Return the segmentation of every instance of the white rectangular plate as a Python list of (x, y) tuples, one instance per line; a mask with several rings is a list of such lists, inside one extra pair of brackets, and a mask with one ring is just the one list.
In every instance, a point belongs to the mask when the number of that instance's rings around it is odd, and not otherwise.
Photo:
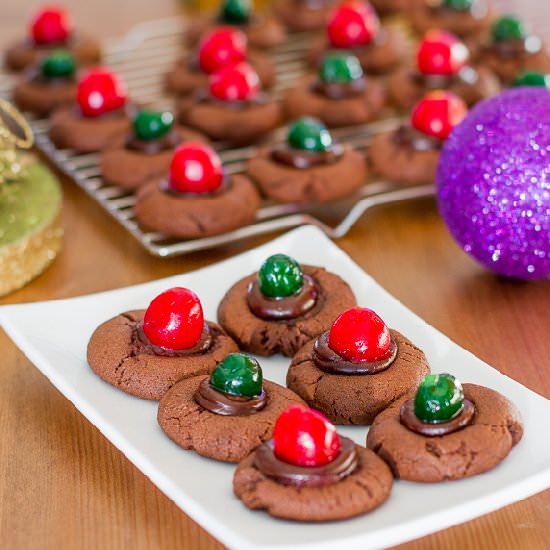
[[(457, 345), (411, 312), (383, 289), (316, 228), (306, 227), (291, 232), (263, 246), (199, 271), (122, 289), (72, 299), (1, 307), (0, 321), (5, 330), (24, 353), (87, 418), (177, 505), (227, 546), (241, 550), (275, 549), (378, 548), (396, 544), (473, 518), (550, 487), (550, 438), (545, 437), (550, 416), (550, 402), (500, 373)], [(522, 412), (525, 426), (524, 438), (503, 463), (491, 471), (469, 479), (432, 485), (399, 481), (395, 483), (391, 497), (383, 506), (366, 516), (340, 522), (320, 524), (301, 524), (273, 519), (263, 512), (252, 512), (232, 495), (232, 477), (234, 466), (215, 462), (179, 448), (165, 436), (156, 423), (157, 403), (140, 400), (115, 389), (95, 376), (86, 364), (86, 348), (89, 337), (98, 324), (122, 311), (145, 307), (156, 294), (174, 285), (189, 286), (201, 297), (206, 317), (215, 320), (217, 304), (229, 286), (242, 277), (256, 270), (267, 256), (277, 252), (289, 253), (301, 262), (325, 266), (349, 282), (361, 305), (373, 308), (392, 326), (405, 334), (425, 351), (434, 372), (452, 372), (464, 382), (473, 382), (494, 388), (512, 400)], [(288, 359), (280, 356), (261, 360), (265, 377), (284, 384)], [(364, 445), (367, 427), (347, 427), (338, 430)]]

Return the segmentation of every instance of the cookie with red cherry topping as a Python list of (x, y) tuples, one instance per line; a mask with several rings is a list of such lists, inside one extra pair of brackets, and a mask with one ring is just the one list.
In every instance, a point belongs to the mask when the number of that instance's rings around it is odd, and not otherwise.
[(277, 419), (272, 440), (263, 444), (239, 464), (233, 477), (233, 492), (248, 507), (254, 510), (266, 510), (271, 516), (298, 521), (329, 521), (345, 519), (364, 514), (383, 504), (389, 496), (392, 488), (392, 477), (388, 466), (371, 451), (337, 434), (334, 428), (321, 413), (300, 405), (294, 405), (285, 410)]
[(229, 462), (238, 462), (265, 441), (271, 438), (275, 422), (280, 413), (290, 405), (303, 402), (294, 392), (273, 382), (263, 379), (262, 370), (257, 360), (243, 353), (232, 353), (223, 359), (211, 375), (200, 375), (184, 379), (173, 386), (160, 400), (157, 418), (159, 424), (168, 437), (184, 449), (192, 449), (200, 455), (217, 460)]
[(224, 328), (238, 343), (241, 349), (258, 355), (269, 356), (279, 352), (290, 357), (307, 342), (328, 328), (340, 311), (355, 304), (355, 297), (348, 284), (338, 276), (320, 267), (304, 265), (300, 266), (296, 260), (283, 254), (276, 254), (266, 259), (259, 271), (241, 279), (227, 291), (218, 308), (218, 320)]
[(458, 479), (479, 474), (493, 468), (505, 458), (522, 437), (523, 429), (521, 418), (517, 409), (507, 398), (492, 389), (474, 384), (462, 384), (452, 376), (447, 374), (427, 376), (417, 393), (401, 398), (377, 416), (368, 433), (366, 445), (387, 462), (396, 478), (420, 482), (438, 482)]
[(294, 391), (312, 407), (320, 411), (336, 424), (370, 425), (378, 414), (399, 398), (417, 387), (430, 369), (424, 353), (402, 334), (388, 327), (374, 311), (366, 308), (354, 307), (343, 312), (326, 332), (300, 349), (294, 357), (287, 373), (287, 386)]
[(99, 43), (96, 39), (85, 36), (75, 30), (69, 14), (59, 7), (47, 6), (35, 13), (29, 24), (28, 36), (8, 48), (5, 54), (5, 63), (8, 68), (18, 71), (22, 70), (36, 63), (43, 57), (50, 54), (57, 49), (68, 50), (74, 57), (79, 65), (90, 65), (100, 62), (101, 52)]
[(142, 185), (136, 194), (135, 212), (137, 219), (143, 226), (173, 236), (184, 238), (198, 238), (227, 232), (252, 222), (260, 202), (259, 194), (249, 178), (241, 174), (225, 175), (219, 156), (211, 147), (200, 143), (189, 142), (181, 145), (174, 152), (167, 177), (157, 177)]
[(93, 333), (88, 344), (87, 353), (88, 364), (100, 378), (122, 391), (145, 399), (158, 400), (170, 387), (183, 378), (211, 373), (222, 359), (230, 353), (238, 350), (237, 346), (219, 325), (204, 320), (201, 303), (196, 294), (185, 288), (175, 287), (158, 295), (145, 310), (133, 310), (122, 313), (100, 325)]

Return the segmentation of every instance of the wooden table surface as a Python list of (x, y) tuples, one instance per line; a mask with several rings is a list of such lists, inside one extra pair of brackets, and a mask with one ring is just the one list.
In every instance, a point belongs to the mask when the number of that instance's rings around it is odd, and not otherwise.
[[(0, 331), (0, 547), (16, 549), (62, 548), (219, 549), (221, 545), (183, 513), (144, 476), (72, 406)], [(466, 256), (452, 240), (438, 214), (433, 199), (379, 208), (367, 214), (338, 244), (364, 269), (409, 308), (465, 348), (529, 388), (550, 399), (550, 342), (549, 333), (550, 287), (548, 282), (525, 283), (494, 277)], [(139, 283), (201, 267), (266, 241), (268, 237), (216, 250), (168, 260), (150, 257), (134, 240), (76, 186), (64, 180), (64, 250), (49, 270), (27, 287), (0, 302), (15, 303), (68, 297)], [(470, 522), (400, 546), (408, 550), (477, 548), (505, 550), (550, 548), (550, 490)], [(96, 0), (92, 2), (65, 1), (81, 26), (103, 37), (120, 34), (139, 21), (175, 14), (179, 6), (171, 0)], [(24, 0), (4, 2), (0, 10), (0, 47), (19, 34), (32, 10), (42, 2)], [(536, 0), (510, 0), (505, 4), (527, 15), (539, 29), (550, 27), (550, 6)]]

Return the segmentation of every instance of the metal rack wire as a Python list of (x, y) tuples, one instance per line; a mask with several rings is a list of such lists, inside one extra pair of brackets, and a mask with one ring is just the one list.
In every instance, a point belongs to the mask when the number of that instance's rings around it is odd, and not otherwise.
[[(158, 232), (147, 231), (138, 224), (133, 215), (134, 196), (126, 191), (103, 180), (100, 169), (98, 154), (80, 154), (74, 151), (57, 149), (48, 137), (46, 120), (30, 119), (35, 136), (37, 147), (63, 172), (69, 176), (135, 237), (151, 254), (161, 257), (173, 256), (218, 246), (256, 235), (307, 224), (317, 225), (331, 238), (342, 237), (366, 211), (373, 206), (434, 195), (434, 185), (427, 185), (403, 188), (391, 182), (377, 181), (368, 182), (350, 198), (325, 205), (279, 204), (264, 200), (252, 224), (221, 235), (187, 240), (176, 239)], [(172, 108), (173, 99), (165, 95), (163, 87), (164, 75), (182, 53), (182, 38), (185, 22), (182, 18), (170, 18), (146, 23), (134, 27), (123, 39), (106, 43), (104, 49), (105, 63), (120, 74), (128, 85), (133, 102), (158, 108)], [(305, 73), (304, 55), (309, 42), (308, 34), (294, 34), (285, 43), (269, 52), (276, 67), (277, 82), (273, 92), (277, 98)], [(366, 150), (373, 135), (397, 127), (400, 118), (390, 117), (370, 124), (335, 130), (333, 134), (336, 140), (349, 142), (358, 149)], [(253, 153), (254, 147), (231, 149), (220, 143), (217, 147), (228, 174), (233, 174), (242, 171), (247, 161)], [(9, 96), (15, 81), (13, 75), (0, 73), (0, 95)], [(283, 134), (281, 130), (274, 132), (274, 140), (283, 140)]]

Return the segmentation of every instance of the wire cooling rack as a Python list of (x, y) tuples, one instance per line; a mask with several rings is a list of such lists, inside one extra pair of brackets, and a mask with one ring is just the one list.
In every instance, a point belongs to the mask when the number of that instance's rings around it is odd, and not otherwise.
[[(384, 181), (369, 181), (359, 191), (349, 198), (323, 205), (279, 204), (264, 200), (252, 224), (221, 235), (187, 240), (177, 239), (158, 232), (147, 231), (136, 222), (133, 210), (134, 195), (103, 180), (100, 169), (98, 154), (80, 154), (72, 150), (56, 148), (49, 138), (47, 121), (28, 118), (35, 135), (36, 146), (63, 172), (70, 177), (136, 238), (151, 254), (161, 257), (169, 257), (218, 246), (256, 235), (308, 224), (316, 225), (332, 238), (342, 237), (366, 211), (374, 206), (434, 195), (434, 185), (405, 187)], [(166, 95), (163, 86), (164, 75), (183, 53), (182, 36), (185, 29), (185, 19), (178, 17), (144, 23), (135, 27), (121, 39), (104, 44), (104, 62), (122, 76), (128, 86), (132, 100), (136, 103), (162, 109), (172, 109), (174, 100)], [(306, 67), (304, 60), (310, 38), (305, 32), (291, 35), (285, 43), (271, 50), (269, 54), (276, 67), (277, 79), (273, 92), (276, 99), (305, 73)], [(359, 150), (366, 151), (373, 136), (398, 126), (402, 119), (390, 116), (376, 122), (332, 131), (335, 140), (349, 143)], [(218, 143), (217, 147), (227, 172), (231, 174), (242, 172), (255, 147), (230, 148)], [(0, 95), (10, 97), (16, 77), (0, 72)], [(276, 130), (272, 138), (276, 141), (284, 139), (284, 130)]]

